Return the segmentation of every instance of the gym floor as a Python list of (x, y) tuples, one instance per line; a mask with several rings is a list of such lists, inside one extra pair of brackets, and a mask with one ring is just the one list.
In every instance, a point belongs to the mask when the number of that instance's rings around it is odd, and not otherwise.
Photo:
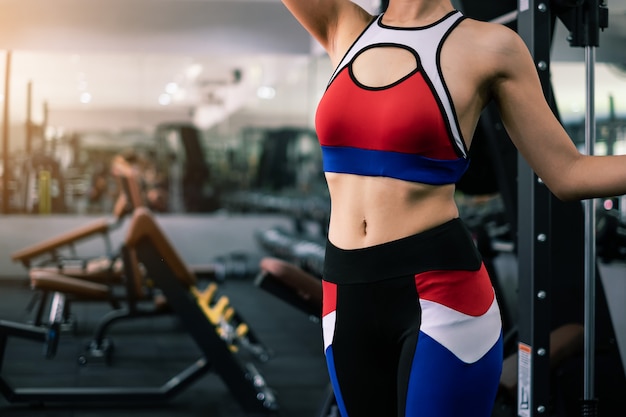
[[(23, 387), (42, 386), (51, 387), (74, 386), (157, 387), (201, 357), (201, 353), (175, 317), (168, 316), (156, 318), (131, 320), (113, 326), (109, 335), (115, 346), (111, 364), (90, 360), (82, 367), (77, 361), (89, 341), (98, 319), (110, 309), (103, 303), (78, 303), (72, 306), (78, 327), (75, 333), (62, 333), (56, 357), (48, 360), (43, 357), (41, 343), (11, 339), (6, 352), (3, 374), (12, 385)], [(251, 281), (235, 280), (220, 284), (220, 291), (227, 295), (264, 345), (274, 354), (267, 362), (253, 362), (276, 394), (281, 416), (314, 416), (322, 403), (328, 380), (321, 348), (319, 325), (276, 298), (254, 287)], [(9, 404), (4, 398), (0, 398), (0, 413), (3, 417), (24, 416), (69, 417), (150, 416), (184, 417), (189, 416), (241, 417), (246, 416), (217, 374), (209, 372), (178, 395), (166, 402), (157, 404), (97, 404), (85, 406), (48, 404), (39, 407), (26, 404)], [(0, 317), (24, 322), (26, 306), (32, 294), (24, 285), (5, 285), (1, 287), (3, 301), (0, 307)]]

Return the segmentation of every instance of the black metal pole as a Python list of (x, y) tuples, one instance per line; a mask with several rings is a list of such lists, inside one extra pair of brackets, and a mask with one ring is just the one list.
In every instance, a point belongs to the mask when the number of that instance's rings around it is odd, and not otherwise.
[[(544, 416), (548, 414), (550, 398), (549, 388), (550, 374), (550, 327), (551, 281), (554, 268), (552, 256), (552, 247), (557, 237), (552, 224), (551, 193), (522, 157), (518, 154), (518, 237), (519, 280), (518, 293), (519, 302), (518, 337), (518, 416), (525, 417)], [(550, 80), (550, 51), (554, 20), (548, 4), (534, 0), (518, 0), (518, 10), (517, 31), (525, 42), (533, 57), (546, 100), (551, 101), (552, 95)]]
[(9, 128), (10, 126), (9, 113), (10, 85), (11, 51), (7, 51), (6, 57), (5, 76), (3, 120), (2, 156), (3, 167), (2, 184), (2, 211), (5, 215), (9, 213), (9, 200), (10, 196), (9, 187), (9, 173), (10, 169), (9, 162)]
[[(558, 0), (557, 2), (563, 10), (560, 17), (570, 31), (569, 41), (572, 47), (585, 47), (586, 85), (585, 144), (585, 153), (593, 156), (596, 138), (595, 107), (595, 48), (599, 46), (599, 30), (608, 27), (608, 10), (603, 0)], [(598, 400), (595, 396), (594, 390), (595, 374), (595, 313), (596, 277), (596, 199), (589, 199), (584, 201), (585, 215), (585, 269), (584, 334), (584, 377), (583, 398), (581, 404), (581, 417), (593, 417), (598, 416)]]
[[(596, 199), (588, 199), (584, 201), (585, 213), (585, 279), (584, 326), (584, 393), (581, 416), (586, 417), (597, 416), (597, 400), (594, 393), (595, 365), (595, 323), (596, 269)], [(587, 107), (585, 121), (585, 150), (588, 155), (594, 155), (596, 126), (595, 119), (594, 85), (595, 73), (594, 69), (595, 57), (595, 47), (585, 46)]]

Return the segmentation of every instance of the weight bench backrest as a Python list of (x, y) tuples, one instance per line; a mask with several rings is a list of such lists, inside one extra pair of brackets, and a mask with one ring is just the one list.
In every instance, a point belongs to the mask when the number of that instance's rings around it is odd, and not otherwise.
[(147, 242), (156, 249), (163, 261), (181, 283), (189, 287), (196, 285), (197, 280), (195, 274), (190, 270), (168, 238), (164, 233), (149, 210), (143, 206), (135, 210), (130, 221), (125, 241), (125, 245), (132, 250), (142, 243)]
[(316, 277), (297, 266), (284, 260), (272, 257), (264, 257), (259, 264), (261, 272), (254, 283), (261, 288), (266, 290), (310, 315), (320, 318), (322, 314), (322, 283), (321, 279)]

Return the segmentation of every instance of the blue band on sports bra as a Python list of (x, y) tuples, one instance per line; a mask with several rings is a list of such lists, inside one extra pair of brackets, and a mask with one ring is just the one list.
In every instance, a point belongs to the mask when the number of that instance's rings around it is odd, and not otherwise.
[(323, 163), (324, 171), (329, 172), (344, 173), (369, 176), (385, 176), (403, 180), (435, 185), (453, 184), (459, 181), (469, 165), (469, 159), (461, 158), (450, 160), (440, 160), (429, 158), (414, 154), (353, 148), (349, 147), (336, 147), (322, 146)]

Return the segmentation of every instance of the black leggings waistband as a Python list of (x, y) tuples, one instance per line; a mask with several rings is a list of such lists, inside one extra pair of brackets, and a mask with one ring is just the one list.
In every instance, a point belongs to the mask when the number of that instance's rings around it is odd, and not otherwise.
[(456, 218), (433, 228), (407, 237), (373, 246), (356, 249), (340, 249), (327, 240), (326, 247), (323, 280), (339, 284), (353, 284), (370, 282), (416, 274), (431, 270), (476, 270), (480, 268), (482, 260), (469, 231), (461, 219)]

